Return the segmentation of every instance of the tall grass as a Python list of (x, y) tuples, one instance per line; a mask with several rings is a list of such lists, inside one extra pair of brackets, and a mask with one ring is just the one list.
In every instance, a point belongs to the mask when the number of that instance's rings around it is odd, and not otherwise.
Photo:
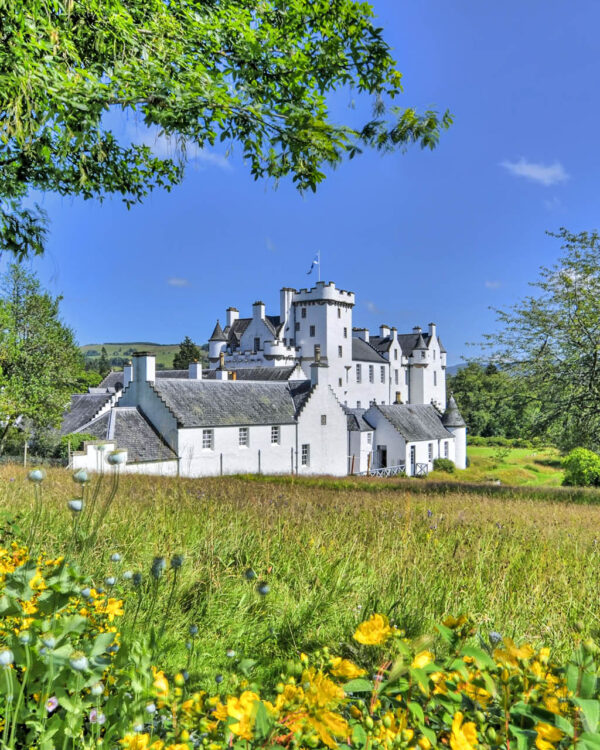
[[(160, 662), (177, 669), (189, 663), (189, 626), (197, 623), (199, 630), (191, 645), (200, 675), (208, 680), (228, 668), (227, 649), (233, 649), (238, 657), (269, 657), (275, 674), (290, 654), (327, 644), (351, 656), (353, 646), (344, 640), (366, 613), (385, 611), (412, 637), (428, 631), (446, 614), (468, 612), (485, 628), (551, 646), (565, 656), (571, 649), (574, 622), (582, 621), (587, 632), (599, 631), (597, 604), (600, 592), (600, 507), (549, 501), (535, 496), (493, 497), (446, 486), (443, 494), (430, 491), (428, 483), (349, 482), (346, 488), (339, 482), (231, 478), (192, 480), (123, 476), (120, 490), (93, 549), (86, 554), (85, 567), (100, 587), (108, 574), (118, 579), (113, 596), (128, 596), (125, 629), (165, 628)], [(73, 522), (65, 504), (75, 489), (68, 472), (51, 469), (44, 485), (44, 504), (36, 547), (54, 555), (67, 548)], [(34, 506), (32, 490), (20, 468), (2, 467), (0, 471), (0, 512), (16, 517), (17, 530), (4, 524), (4, 544), (13, 533), (26, 535)], [(186, 555), (173, 595), (171, 571), (156, 583), (148, 576), (153, 558), (160, 555), (168, 561), (176, 554)], [(141, 605), (134, 622), (137, 598), (121, 574), (127, 569), (144, 573)], [(256, 587), (266, 581), (270, 592), (261, 596)], [(116, 564), (109, 559), (116, 551), (123, 559)], [(256, 580), (247, 580), (246, 570), (256, 571)], [(157, 590), (157, 604), (151, 605), (152, 590)]]

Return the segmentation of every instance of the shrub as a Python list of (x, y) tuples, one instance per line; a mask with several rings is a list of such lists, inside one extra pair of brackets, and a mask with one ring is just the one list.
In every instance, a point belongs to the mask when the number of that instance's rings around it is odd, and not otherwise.
[(573, 486), (600, 486), (600, 456), (597, 454), (585, 448), (575, 448), (563, 459), (563, 467), (566, 473), (562, 484)]
[(456, 468), (454, 462), (449, 459), (445, 458), (438, 458), (433, 461), (433, 469), (437, 471), (442, 471), (448, 473), (454, 473)]

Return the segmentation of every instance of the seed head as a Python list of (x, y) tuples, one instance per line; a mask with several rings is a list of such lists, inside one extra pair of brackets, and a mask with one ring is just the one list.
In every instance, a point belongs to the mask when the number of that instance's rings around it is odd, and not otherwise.
[(41, 469), (37, 468), (32, 470), (28, 473), (28, 480), (36, 484), (41, 482), (45, 479), (46, 473)]
[(73, 479), (76, 483), (80, 484), (84, 484), (88, 482), (89, 478), (87, 473), (84, 469), (80, 469), (73, 474)]

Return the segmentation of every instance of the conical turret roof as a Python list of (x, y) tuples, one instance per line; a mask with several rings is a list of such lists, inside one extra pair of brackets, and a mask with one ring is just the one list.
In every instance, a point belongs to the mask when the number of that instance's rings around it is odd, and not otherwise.
[(415, 350), (426, 350), (427, 346), (422, 334), (419, 334), (415, 347), (414, 346)]
[(209, 340), (212, 341), (227, 341), (227, 338), (224, 333), (219, 321), (218, 319), (213, 332)]
[(454, 396), (451, 394), (447, 404), (447, 408), (442, 417), (442, 422), (445, 427), (466, 427), (466, 424), (460, 412)]

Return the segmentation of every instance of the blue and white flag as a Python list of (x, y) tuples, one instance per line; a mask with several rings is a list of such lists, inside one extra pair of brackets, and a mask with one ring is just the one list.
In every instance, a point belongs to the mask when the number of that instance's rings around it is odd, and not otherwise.
[(312, 273), (314, 267), (319, 265), (319, 254), (317, 253), (311, 264), (310, 270), (306, 274), (309, 275)]

